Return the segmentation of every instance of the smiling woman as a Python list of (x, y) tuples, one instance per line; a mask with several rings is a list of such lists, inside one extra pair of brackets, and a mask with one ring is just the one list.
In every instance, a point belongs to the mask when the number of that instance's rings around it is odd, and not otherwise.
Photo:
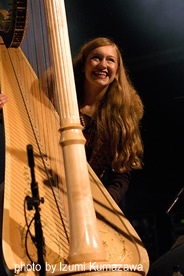
[(83, 132), (86, 138), (86, 150), (88, 162), (92, 167), (118, 205), (124, 197), (128, 187), (130, 172), (133, 169), (140, 169), (143, 150), (139, 127), (139, 122), (143, 115), (143, 106), (142, 101), (129, 80), (124, 68), (121, 54), (117, 45), (111, 39), (104, 37), (99, 37), (88, 42), (82, 47), (78, 55), (74, 60), (74, 70), (81, 120), (82, 124), (84, 128)]
[[(95, 98), (96, 94), (101, 92), (107, 89), (109, 85), (114, 79), (116, 75), (118, 67), (118, 59), (116, 49), (111, 45), (107, 46), (105, 46), (99, 47), (91, 51), (91, 52), (87, 58), (85, 64), (84, 70), (85, 74), (85, 78), (84, 85), (86, 89), (84, 87), (84, 91), (87, 91), (85, 95), (87, 101), (89, 102), (89, 97)], [(92, 88), (91, 95), (90, 94), (90, 87)], [(96, 93), (93, 91), (96, 90)]]

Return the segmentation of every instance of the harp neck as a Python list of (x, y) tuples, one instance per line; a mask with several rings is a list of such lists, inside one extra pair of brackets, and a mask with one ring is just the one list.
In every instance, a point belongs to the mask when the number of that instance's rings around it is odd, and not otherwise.
[(72, 123), (77, 124), (79, 123), (79, 117), (77, 100), (74, 79), (72, 62), (70, 46), (68, 32), (65, 9), (64, 2), (63, 0), (58, 1), (54, 0), (49, 1), (45, 0), (48, 28), (50, 37), (51, 50), (52, 54), (53, 62), (53, 66), (56, 79), (56, 87), (58, 95), (61, 123), (62, 127)]
[(84, 145), (86, 143), (82, 133), (82, 128), (80, 124), (79, 114), (76, 94), (71, 55), (68, 33), (64, 1), (62, 0), (45, 0), (46, 11), (51, 45), (51, 50), (53, 58), (55, 76), (56, 78), (56, 86), (58, 94), (61, 125), (61, 143), (63, 152), (64, 162), (69, 204), (70, 228), (70, 248), (69, 259), (71, 263), (75, 263), (95, 261), (105, 261), (105, 256), (104, 249), (100, 239), (96, 223), (96, 219), (91, 192)]

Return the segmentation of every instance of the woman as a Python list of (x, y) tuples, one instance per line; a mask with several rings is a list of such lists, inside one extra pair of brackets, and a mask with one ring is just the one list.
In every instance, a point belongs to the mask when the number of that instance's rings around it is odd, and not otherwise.
[(143, 147), (140, 134), (139, 126), (140, 120), (143, 115), (143, 105), (140, 98), (127, 77), (119, 48), (110, 38), (100, 37), (90, 41), (83, 46), (74, 60), (74, 71), (80, 114), (81, 122), (84, 128), (83, 132), (86, 139), (86, 152), (88, 161), (91, 166), (118, 205), (127, 191), (131, 169), (140, 169), (142, 164), (141, 160), (143, 152)]

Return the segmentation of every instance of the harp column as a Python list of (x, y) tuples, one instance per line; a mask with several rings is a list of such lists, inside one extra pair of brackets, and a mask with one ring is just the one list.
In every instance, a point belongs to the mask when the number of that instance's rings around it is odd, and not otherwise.
[(48, 27), (50, 39), (54, 70), (56, 79), (56, 86), (58, 94), (60, 114), (61, 126), (60, 130), (61, 134), (61, 138), (60, 142), (62, 146), (67, 187), (69, 205), (70, 227), (70, 244), (69, 259), (70, 263), (78, 263), (96, 261), (105, 261), (105, 251), (101, 241), (97, 227), (96, 218), (91, 191), (86, 158), (84, 145), (85, 141), (80, 123), (76, 92), (74, 79), (72, 62), (68, 32), (64, 0), (44, 0), (46, 10)]

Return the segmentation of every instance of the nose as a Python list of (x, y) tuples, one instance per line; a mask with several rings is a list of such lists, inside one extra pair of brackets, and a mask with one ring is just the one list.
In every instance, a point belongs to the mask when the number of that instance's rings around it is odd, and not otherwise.
[(103, 60), (100, 60), (99, 67), (103, 69), (106, 68), (107, 68), (107, 63), (105, 59), (101, 59)]

